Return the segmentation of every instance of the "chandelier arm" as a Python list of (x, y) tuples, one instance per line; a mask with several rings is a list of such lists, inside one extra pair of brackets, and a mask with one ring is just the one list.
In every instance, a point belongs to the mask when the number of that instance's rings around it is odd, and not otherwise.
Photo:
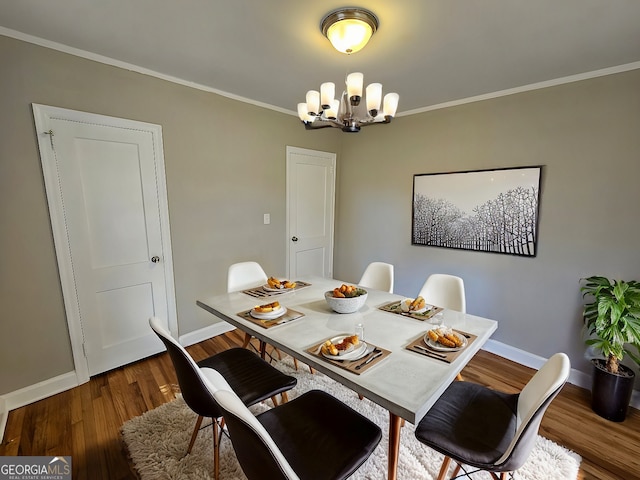
[(362, 127), (373, 125), (382, 124), (390, 124), (393, 117), (388, 116), (384, 116), (384, 120), (376, 121), (375, 117), (370, 117), (361, 120), (356, 118), (355, 120), (358, 125)]
[(313, 122), (304, 121), (302, 122), (307, 130), (311, 130), (332, 127), (339, 128), (343, 128), (344, 125), (336, 120), (333, 120), (325, 118), (317, 117)]

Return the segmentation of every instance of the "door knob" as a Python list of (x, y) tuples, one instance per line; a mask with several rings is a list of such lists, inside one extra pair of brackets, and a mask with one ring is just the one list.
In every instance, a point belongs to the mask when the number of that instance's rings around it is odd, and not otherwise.
[(294, 242), (297, 242), (298, 240), (299, 239), (295, 236), (293, 236), (291, 240)]
[(160, 257), (158, 256), (153, 256), (151, 259), (152, 262), (155, 263), (159, 263), (160, 261)]

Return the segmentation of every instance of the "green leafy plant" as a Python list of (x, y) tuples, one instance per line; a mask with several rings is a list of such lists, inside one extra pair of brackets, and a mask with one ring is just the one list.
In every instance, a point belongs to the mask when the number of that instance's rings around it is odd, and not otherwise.
[(607, 370), (612, 373), (618, 373), (619, 362), (627, 355), (640, 366), (640, 282), (616, 280), (612, 282), (607, 278), (599, 276), (592, 276), (582, 280), (581, 291), (585, 302), (583, 314), (586, 327), (590, 336), (584, 343), (601, 351), (607, 360), (606, 365)]

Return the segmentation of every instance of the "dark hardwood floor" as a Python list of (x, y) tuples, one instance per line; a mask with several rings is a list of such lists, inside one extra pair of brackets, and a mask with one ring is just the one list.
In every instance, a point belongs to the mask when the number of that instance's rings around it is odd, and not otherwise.
[[(119, 428), (127, 420), (173, 399), (178, 389), (172, 364), (165, 353), (97, 376), (88, 383), (46, 399), (10, 412), (3, 441), (0, 447), (0, 455), (72, 455), (73, 479), (135, 479), (136, 475), (130, 468), (120, 437)], [(550, 406), (543, 420), (540, 434), (578, 453), (583, 457), (579, 480), (608, 479), (640, 480), (640, 412), (632, 408), (625, 422), (617, 423), (606, 421), (593, 413), (589, 405), (590, 392), (567, 384), (561, 393)], [(462, 372), (464, 379), (507, 391), (519, 391), (532, 375), (532, 370), (481, 350)], [(200, 360), (224, 349), (242, 344), (242, 336), (236, 330), (187, 348), (194, 358)]]

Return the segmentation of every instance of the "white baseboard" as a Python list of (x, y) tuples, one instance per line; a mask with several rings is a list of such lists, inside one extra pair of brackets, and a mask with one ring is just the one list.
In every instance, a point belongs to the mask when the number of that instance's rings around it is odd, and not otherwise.
[(35, 402), (42, 399), (49, 397), (77, 386), (78, 382), (75, 372), (69, 372), (38, 383), (6, 394), (0, 397), (0, 402), (4, 403), (7, 412)]
[[(545, 363), (547, 359), (494, 340), (489, 339), (482, 348), (484, 350), (520, 364), (537, 370)], [(591, 376), (583, 372), (571, 368), (571, 370), (568, 382), (582, 388), (589, 390), (591, 389)], [(631, 399), (630, 406), (640, 410), (640, 391), (634, 390)]]
[[(67, 390), (79, 385), (76, 374), (72, 371), (0, 396), (0, 420), (5, 410), (7, 412), (15, 409)], [(221, 322), (185, 335), (180, 337), (181, 344), (188, 346), (221, 334), (236, 328), (225, 322)]]
[(209, 326), (189, 333), (181, 336), (178, 339), (180, 344), (186, 347), (222, 334), (235, 329), (236, 327), (226, 322), (222, 321)]

